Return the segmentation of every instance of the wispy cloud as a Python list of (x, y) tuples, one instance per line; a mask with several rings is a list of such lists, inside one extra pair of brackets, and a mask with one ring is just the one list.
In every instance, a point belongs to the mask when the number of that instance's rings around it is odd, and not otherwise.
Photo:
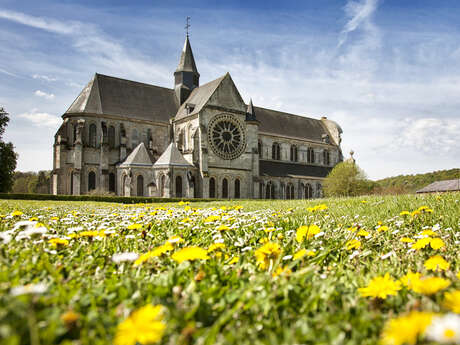
[(15, 74), (4, 69), (0, 68), (0, 73), (10, 76), (14, 77), (18, 77), (19, 76)]
[(34, 74), (32, 77), (33, 79), (37, 79), (42, 80), (49, 82), (53, 82), (57, 81), (57, 78), (52, 77), (45, 75)]
[(48, 100), (51, 100), (55, 98), (55, 95), (51, 93), (47, 93), (40, 90), (36, 90), (34, 94), (37, 96), (44, 98)]
[(38, 109), (33, 109), (29, 112), (23, 113), (18, 115), (19, 118), (22, 118), (27, 120), (39, 127), (44, 127), (57, 128), (61, 124), (62, 120), (62, 119), (56, 116), (43, 112), (39, 112)]

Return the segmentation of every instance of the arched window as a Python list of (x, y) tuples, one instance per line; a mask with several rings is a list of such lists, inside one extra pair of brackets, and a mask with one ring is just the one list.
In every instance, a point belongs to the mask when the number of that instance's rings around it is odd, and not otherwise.
[(275, 188), (274, 183), (270, 181), (270, 182), (267, 183), (266, 188), (266, 199), (275, 199)]
[(108, 130), (108, 140), (109, 148), (115, 148), (115, 128), (114, 126), (110, 126)]
[(225, 177), (222, 181), (222, 198), (228, 198), (228, 181)]
[(330, 155), (329, 151), (325, 149), (323, 152), (323, 159), (324, 165), (330, 165)]
[(176, 189), (176, 197), (181, 198), (182, 196), (182, 178), (181, 176), (177, 176), (175, 181)]
[(73, 176), (73, 172), (71, 172), (70, 175), (70, 195), (73, 195), (73, 182), (74, 178)]
[(91, 124), (89, 127), (89, 146), (94, 148), (96, 147), (97, 133), (97, 128), (95, 124)]
[(280, 160), (281, 158), (280, 150), (280, 146), (279, 144), (275, 142), (272, 146), (272, 159), (275, 160)]
[(309, 147), (307, 151), (307, 163), (314, 163), (315, 161), (314, 152), (313, 148)]
[(114, 173), (110, 173), (109, 176), (109, 192), (111, 192), (115, 193), (116, 189), (116, 184), (115, 175)]
[(304, 193), (305, 191), (305, 198), (307, 199), (311, 199), (313, 196), (313, 191), (312, 186), (308, 183), (307, 183), (304, 188), (305, 188)]
[(319, 183), (317, 183), (317, 197), (322, 197), (322, 185)]
[(123, 196), (127, 196), (126, 193), (126, 188), (127, 176), (125, 175), (123, 175), (122, 182), (122, 194)]
[(212, 176), (209, 181), (209, 197), (211, 198), (215, 198), (216, 196), (215, 180)]
[(132, 149), (134, 149), (139, 143), (139, 137), (138, 132), (136, 128), (133, 128), (132, 130), (131, 141), (132, 145)]
[(298, 150), (296, 145), (291, 145), (290, 152), (290, 160), (294, 162), (297, 162), (298, 160)]
[(261, 141), (258, 141), (258, 150), (259, 158), (263, 158), (263, 155), (262, 148), (263, 150), (262, 143)]
[(139, 175), (137, 178), (137, 196), (144, 196), (144, 180), (142, 175)]
[(261, 181), (259, 184), (259, 198), (262, 199), (264, 198), (263, 191), (263, 184)]
[(235, 198), (240, 198), (240, 180), (238, 179), (235, 180), (235, 186), (234, 184), (235, 189), (234, 192)]
[(165, 197), (166, 195), (166, 176), (164, 175), (162, 175), (160, 179), (160, 196)]
[(286, 199), (290, 199), (288, 200), (294, 199), (294, 185), (292, 183), (288, 183), (286, 187)]
[(88, 191), (91, 191), (96, 189), (96, 176), (95, 172), (91, 171), (88, 175)]

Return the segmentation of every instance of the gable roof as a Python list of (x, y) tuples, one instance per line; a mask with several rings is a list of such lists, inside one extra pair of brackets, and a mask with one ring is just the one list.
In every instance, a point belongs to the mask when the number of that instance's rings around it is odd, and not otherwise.
[(460, 191), (460, 179), (454, 179), (452, 180), (436, 181), (421, 189), (416, 191), (416, 193), (421, 193), (438, 192), (459, 191)]
[(195, 167), (186, 160), (173, 142), (172, 142), (158, 159), (153, 166), (156, 167), (174, 166), (189, 167)]
[(112, 115), (126, 118), (168, 123), (170, 118), (176, 113), (179, 106), (173, 89), (170, 89), (103, 75), (96, 73), (94, 77), (82, 91), (65, 113), (65, 114), (86, 113)]
[(120, 165), (122, 167), (134, 166), (138, 166), (151, 167), (152, 165), (152, 161), (148, 152), (143, 142), (141, 142), (128, 156)]

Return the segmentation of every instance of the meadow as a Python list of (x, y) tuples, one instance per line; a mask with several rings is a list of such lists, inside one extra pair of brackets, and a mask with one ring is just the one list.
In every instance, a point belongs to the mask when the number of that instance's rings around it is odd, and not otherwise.
[(417, 344), (460, 343), (460, 266), (458, 253), (460, 237), (460, 193), (435, 195), (413, 195), (289, 201), (222, 201), (209, 203), (121, 204), (78, 202), (0, 200), (0, 343), (6, 344), (249, 344)]

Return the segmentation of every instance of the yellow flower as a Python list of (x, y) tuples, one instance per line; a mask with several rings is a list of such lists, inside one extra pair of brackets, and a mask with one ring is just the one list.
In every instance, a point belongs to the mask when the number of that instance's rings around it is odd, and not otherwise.
[(321, 205), (317, 205), (313, 207), (309, 207), (306, 209), (310, 212), (323, 211), (328, 209), (327, 205), (323, 204), (319, 204)]
[(457, 276), (458, 279), (460, 279), (460, 271), (459, 271), (456, 276)]
[(315, 252), (311, 250), (301, 249), (294, 254), (293, 259), (296, 260), (297, 260), (305, 256), (309, 256), (311, 257), (316, 255), (316, 253)]
[(191, 223), (192, 221), (192, 219), (188, 217), (183, 219), (179, 222), (186, 223)]
[(192, 246), (190, 247), (186, 247), (176, 252), (172, 255), (172, 260), (173, 258), (176, 262), (181, 263), (184, 261), (202, 260), (206, 260), (210, 258), (207, 255), (207, 250), (204, 249), (199, 247)]
[(259, 248), (255, 251), (256, 260), (258, 264), (261, 269), (265, 269), (269, 268), (270, 262), (272, 259), (272, 262), (277, 259), (281, 252), (280, 246), (276, 243), (270, 242), (268, 242)]
[(411, 212), (411, 216), (414, 217), (415, 217), (421, 214), (422, 213), (418, 210), (413, 210), (415, 211)]
[(239, 257), (237, 256), (233, 257), (228, 263), (230, 265), (237, 263), (239, 261)]
[(352, 239), (346, 243), (346, 250), (359, 249), (361, 246), (361, 242), (355, 239)]
[(357, 236), (360, 236), (365, 237), (369, 236), (370, 233), (363, 229), (362, 229), (358, 231)]
[(232, 229), (226, 225), (223, 224), (217, 227), (218, 232), (219, 231), (226, 231)]
[(428, 245), (429, 245), (432, 239), (431, 237), (426, 237), (428, 238), (422, 238), (418, 240), (413, 244), (412, 244), (411, 248), (417, 250), (423, 249), (424, 248)]
[(289, 276), (292, 272), (288, 267), (284, 267), (278, 266), (276, 270), (272, 273), (272, 277), (276, 277), (282, 275)]
[(212, 215), (208, 217), (204, 220), (205, 223), (214, 222), (219, 220), (222, 218), (218, 215)]
[(28, 220), (31, 221), (38, 221), (38, 217), (32, 217)]
[(425, 261), (424, 265), (426, 269), (434, 271), (438, 270), (445, 270), (449, 269), (450, 265), (445, 259), (438, 255), (436, 255), (432, 257)]
[(79, 233), (79, 237), (94, 237), (99, 236), (99, 232), (97, 231), (83, 231)]
[(160, 341), (164, 333), (166, 326), (163, 320), (163, 307), (160, 305), (153, 306), (151, 305), (147, 305), (133, 312), (128, 318), (118, 325), (116, 335), (114, 341), (114, 345), (134, 345), (139, 343), (142, 344), (152, 344)]
[(421, 235), (434, 237), (439, 236), (439, 234), (430, 229), (422, 231)]
[(207, 251), (208, 253), (218, 250), (223, 249), (225, 248), (225, 244), (221, 243), (214, 243), (210, 245)]
[(404, 237), (400, 239), (400, 242), (407, 243), (413, 243), (414, 241), (413, 239), (406, 237)]
[(398, 281), (394, 281), (389, 275), (387, 272), (383, 277), (381, 276), (373, 278), (370, 282), (367, 287), (357, 289), (362, 297), (372, 297), (377, 298), (386, 299), (388, 295), (397, 295), (397, 291), (401, 289), (401, 283)]
[(426, 312), (412, 311), (411, 313), (389, 320), (384, 327), (381, 337), (381, 343), (384, 345), (390, 345), (415, 344), (419, 336), (424, 333), (426, 329), (430, 324), (435, 314)]
[(410, 215), (410, 214), (407, 210), (403, 210), (405, 211), (400, 212), (400, 216)]
[(412, 286), (411, 288), (414, 292), (421, 293), (427, 295), (431, 295), (446, 288), (450, 285), (450, 281), (446, 279), (437, 277), (430, 277), (428, 278), (423, 278), (416, 281), (411, 282)]
[(61, 314), (60, 318), (63, 323), (68, 327), (70, 327), (79, 319), (80, 315), (72, 310), (69, 310)]
[(347, 230), (351, 232), (356, 232), (357, 231), (357, 227), (349, 227)]
[(275, 231), (276, 229), (272, 227), (268, 228), (265, 228), (264, 231), (265, 233), (269, 233)]
[(404, 286), (409, 287), (407, 288), (412, 289), (413, 285), (418, 283), (417, 282), (421, 279), (421, 274), (417, 272), (416, 273), (412, 273), (409, 269), (409, 272), (404, 276), (400, 279), (400, 280)]
[(430, 242), (430, 244), (431, 248), (436, 250), (441, 248), (445, 247), (445, 244), (443, 240), (439, 238), (433, 238)]
[(297, 242), (301, 243), (304, 239), (306, 236), (308, 240), (321, 231), (319, 227), (318, 226), (313, 224), (314, 225), (306, 226), (304, 225), (299, 227), (296, 231), (296, 238)]
[(51, 239), (47, 242), (49, 243), (54, 247), (63, 247), (68, 245), (69, 243), (69, 241), (65, 239), (58, 238), (54, 238), (52, 239)]
[(166, 244), (157, 247), (151, 251), (150, 251), (139, 256), (139, 258), (134, 262), (134, 266), (137, 266), (145, 262), (151, 258), (156, 257), (158, 257), (174, 249), (173, 245), (169, 242), (164, 243)]
[(131, 224), (126, 228), (129, 230), (138, 230), (142, 229), (143, 225), (138, 223), (133, 223), (135, 224)]
[(448, 309), (455, 313), (460, 314), (460, 290), (455, 290), (451, 292), (446, 292), (444, 295), (444, 299), (443, 306)]
[(16, 210), (10, 214), (12, 215), (10, 216), (14, 217), (18, 217), (24, 214), (23, 213), (23, 212)]
[(379, 226), (377, 229), (378, 232), (384, 232), (389, 230), (389, 227), (384, 225), (383, 226)]

